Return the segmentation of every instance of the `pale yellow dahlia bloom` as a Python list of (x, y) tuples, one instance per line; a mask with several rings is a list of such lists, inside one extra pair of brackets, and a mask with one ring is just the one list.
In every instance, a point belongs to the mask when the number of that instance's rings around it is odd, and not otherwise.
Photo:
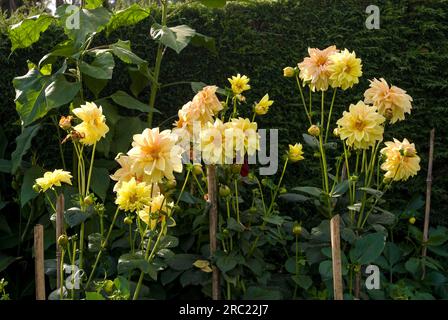
[(362, 75), (362, 68), (361, 59), (357, 58), (354, 51), (350, 53), (346, 48), (343, 51), (333, 54), (329, 57), (330, 63), (328, 67), (330, 84), (334, 89), (339, 87), (345, 90), (352, 87), (353, 85), (358, 83), (359, 79)]
[(413, 100), (410, 95), (406, 94), (406, 91), (395, 86), (389, 86), (385, 79), (381, 78), (379, 80), (375, 79), (370, 81), (370, 88), (365, 91), (364, 95), (365, 99), (364, 102), (372, 104), (378, 108), (378, 112), (390, 120), (390, 123), (394, 123), (400, 120), (405, 120), (405, 113), (410, 114), (412, 107), (411, 103)]
[(144, 181), (150, 183), (159, 183), (164, 177), (170, 180), (174, 180), (173, 172), (182, 172), (182, 157), (183, 149), (176, 144), (178, 137), (169, 130), (159, 132), (159, 128), (151, 129), (147, 128), (141, 134), (137, 134), (133, 136), (132, 148), (127, 154), (133, 162), (132, 169), (138, 176), (142, 176)]
[(232, 78), (227, 78), (231, 85), (231, 88), (234, 94), (240, 94), (245, 91), (249, 90), (251, 88), (249, 84), (248, 84), (250, 80), (246, 75), (241, 76), (238, 72), (237, 76), (232, 76)]
[(330, 64), (330, 56), (340, 51), (334, 45), (322, 50), (315, 48), (308, 48), (309, 57), (304, 58), (302, 62), (298, 64), (300, 70), (299, 77), (305, 82), (303, 84), (308, 83), (312, 91), (318, 90), (319, 91), (324, 91), (328, 89), (329, 83), (329, 79), (330, 73), (328, 68)]
[(420, 158), (417, 154), (414, 143), (411, 144), (406, 138), (401, 142), (394, 138), (393, 141), (385, 142), (386, 147), (379, 152), (385, 156), (385, 162), (381, 166), (382, 170), (386, 171), (384, 176), (386, 180), (391, 179), (394, 181), (399, 181), (403, 180), (406, 181), (410, 177), (415, 176), (420, 169)]
[(257, 131), (257, 122), (252, 122), (248, 119), (239, 117), (238, 119), (234, 118), (229, 122), (225, 124), (226, 127), (224, 135), (225, 135), (225, 151), (227, 159), (233, 152), (234, 156), (238, 154), (242, 159), (246, 153), (248, 156), (253, 156), (260, 147), (259, 144), (260, 137)]
[(302, 144), (298, 143), (297, 143), (293, 145), (290, 144), (289, 147), (288, 155), (289, 161), (294, 162), (296, 162), (304, 159), (303, 155), (304, 153)]
[(197, 101), (190, 101), (183, 106), (178, 112), (178, 120), (174, 124), (175, 127), (179, 129), (186, 129), (190, 133), (192, 133), (194, 123), (198, 123), (199, 126), (202, 126), (209, 122), (213, 122), (213, 114), (210, 109), (204, 107)]
[(255, 105), (254, 110), (257, 115), (264, 115), (268, 112), (270, 107), (274, 102), (273, 100), (269, 100), (269, 94), (265, 94), (261, 100), (257, 103)]
[(224, 134), (226, 127), (220, 119), (216, 119), (214, 123), (209, 123), (201, 129), (200, 138), (200, 149), (202, 154), (202, 158), (206, 163), (211, 164), (222, 164), (224, 157)]
[(69, 171), (65, 171), (61, 169), (57, 169), (52, 172), (45, 172), (43, 177), (35, 179), (36, 184), (39, 188), (39, 191), (45, 192), (49, 189), (51, 189), (56, 186), (61, 187), (63, 182), (64, 183), (71, 185), (72, 185), (71, 178), (72, 180), (72, 176)]
[(106, 124), (106, 119), (102, 112), (102, 107), (97, 107), (95, 103), (91, 102), (86, 102), (86, 104), (82, 105), (78, 108), (73, 109), (73, 112), (82, 122), (73, 128), (73, 129), (82, 134), (83, 138), (80, 139), (80, 142), (86, 145), (92, 145), (99, 141), (103, 137), (109, 132), (109, 128)]
[(148, 204), (151, 198), (151, 186), (143, 182), (137, 182), (133, 176), (129, 181), (123, 182), (117, 192), (117, 196), (115, 202), (118, 206), (120, 210), (131, 212), (134, 212), (142, 209), (146, 205)]
[(349, 108), (349, 112), (345, 111), (343, 112), (343, 116), (337, 122), (339, 135), (342, 140), (346, 140), (347, 145), (359, 149), (367, 149), (375, 144), (375, 141), (382, 140), (384, 131), (383, 125), (385, 118), (376, 111), (376, 107), (366, 105), (360, 100), (356, 105), (351, 104)]
[(143, 209), (138, 212), (139, 218), (148, 225), (151, 230), (154, 230), (159, 222), (165, 222), (167, 216), (170, 217), (172, 212), (172, 210), (174, 203), (167, 203), (166, 199), (165, 199), (164, 195), (160, 194), (151, 199), (150, 203), (143, 208)]
[(200, 106), (200, 109), (206, 109), (209, 114), (215, 115), (224, 108), (216, 95), (216, 92), (218, 88), (217, 86), (206, 86), (195, 95), (192, 101), (194, 105), (195, 104)]

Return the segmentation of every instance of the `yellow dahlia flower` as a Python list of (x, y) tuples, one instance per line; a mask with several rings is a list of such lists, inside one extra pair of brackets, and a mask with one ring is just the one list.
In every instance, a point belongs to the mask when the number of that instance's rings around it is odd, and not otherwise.
[(65, 171), (61, 169), (57, 169), (52, 172), (45, 172), (43, 177), (35, 179), (36, 184), (39, 188), (39, 191), (45, 192), (49, 189), (51, 189), (56, 186), (61, 187), (62, 183), (66, 183), (67, 184), (72, 185), (71, 178), (72, 180), (72, 176), (69, 171)]
[(386, 158), (385, 162), (381, 165), (381, 169), (385, 171), (385, 179), (391, 179), (395, 181), (407, 180), (410, 176), (415, 176), (420, 169), (420, 158), (417, 154), (414, 143), (411, 144), (406, 138), (401, 142), (394, 138), (393, 141), (385, 142), (386, 147), (380, 151)]
[(411, 96), (405, 93), (406, 91), (395, 86), (389, 86), (385, 79), (381, 78), (379, 80), (375, 79), (370, 81), (370, 88), (365, 91), (364, 95), (365, 99), (364, 102), (372, 104), (378, 108), (378, 112), (389, 119), (392, 124), (400, 120), (405, 120), (405, 113), (410, 114), (412, 107), (411, 103), (413, 100)]
[(215, 123), (208, 123), (206, 126), (202, 128), (200, 135), (200, 149), (202, 153), (202, 159), (208, 164), (223, 164), (224, 144), (224, 132), (226, 128), (222, 121), (220, 119), (216, 119)]
[(127, 182), (128, 181), (132, 178), (134, 178), (138, 181), (142, 181), (142, 177), (138, 177), (136, 173), (132, 170), (133, 162), (133, 161), (129, 156), (119, 153), (115, 159), (119, 164), (120, 166), (113, 175), (109, 175), (111, 179), (117, 182), (114, 187), (114, 192), (118, 191), (118, 190), (123, 182)]
[(341, 140), (346, 140), (347, 145), (351, 146), (358, 149), (367, 149), (375, 144), (375, 142), (383, 138), (384, 127), (382, 125), (386, 119), (383, 116), (376, 112), (376, 107), (369, 106), (360, 101), (355, 105), (351, 104), (349, 108), (349, 112), (345, 111), (343, 112), (343, 116), (337, 122), (338, 130)]
[(330, 73), (328, 68), (330, 64), (329, 57), (336, 53), (340, 51), (334, 45), (322, 50), (315, 48), (308, 48), (309, 57), (306, 57), (302, 62), (298, 64), (300, 71), (299, 76), (305, 83), (309, 83), (311, 90), (314, 91), (317, 89), (319, 91), (324, 91), (328, 89), (329, 83), (329, 79)]
[(254, 155), (257, 150), (259, 150), (259, 141), (260, 137), (257, 131), (257, 122), (252, 122), (248, 119), (239, 117), (238, 119), (233, 118), (231, 121), (226, 123), (225, 136), (225, 149), (226, 157), (230, 157), (231, 153), (238, 154), (242, 159), (245, 153), (250, 156)]
[(106, 122), (105, 116), (102, 113), (102, 107), (97, 107), (95, 103), (91, 102), (87, 102), (79, 108), (73, 109), (73, 112), (82, 122), (73, 128), (75, 130), (83, 135), (83, 138), (79, 141), (86, 145), (92, 145), (99, 141), (103, 136), (104, 138), (109, 129), (105, 122)]
[(304, 159), (303, 155), (304, 153), (302, 144), (298, 143), (294, 144), (296, 145), (289, 145), (289, 150), (288, 155), (289, 161), (294, 162), (296, 162)]
[(274, 101), (273, 100), (269, 100), (269, 95), (267, 94), (265, 94), (261, 100), (255, 105), (254, 110), (256, 114), (260, 115), (264, 115), (269, 111), (269, 107), (273, 104)]
[(115, 202), (118, 206), (120, 210), (132, 212), (138, 211), (148, 204), (151, 198), (151, 187), (144, 182), (137, 182), (133, 176), (129, 181), (123, 182), (117, 192), (117, 196)]
[(132, 170), (143, 177), (143, 181), (150, 183), (159, 183), (165, 176), (169, 181), (174, 179), (173, 172), (182, 172), (182, 156), (183, 150), (180, 146), (176, 145), (177, 137), (169, 130), (165, 130), (159, 133), (159, 128), (151, 129), (147, 128), (140, 134), (133, 135), (132, 149), (127, 153), (133, 162)]
[(231, 88), (234, 94), (240, 94), (245, 91), (249, 90), (251, 88), (249, 84), (248, 84), (250, 80), (246, 75), (241, 76), (238, 72), (237, 76), (232, 76), (232, 78), (227, 78), (231, 85)]
[(174, 204), (172, 203), (167, 203), (165, 197), (161, 194), (153, 197), (149, 204), (142, 209), (138, 212), (139, 218), (149, 226), (152, 231), (156, 228), (158, 222), (166, 221), (166, 216), (171, 217), (171, 210)]
[(359, 79), (362, 75), (362, 68), (361, 59), (357, 58), (354, 51), (350, 53), (346, 48), (345, 50), (337, 53), (335, 53), (329, 56), (330, 63), (328, 67), (329, 74), (329, 80), (332, 87), (335, 88), (339, 87), (345, 90), (352, 87), (353, 85), (358, 83)]

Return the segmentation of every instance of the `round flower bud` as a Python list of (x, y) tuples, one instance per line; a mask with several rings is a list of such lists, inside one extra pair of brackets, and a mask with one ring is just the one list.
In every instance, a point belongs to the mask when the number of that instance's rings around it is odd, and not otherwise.
[(285, 67), (283, 70), (283, 76), (289, 78), (294, 77), (296, 72), (294, 71), (296, 70), (292, 67)]
[(109, 295), (111, 295), (113, 293), (114, 289), (114, 282), (110, 280), (106, 280), (104, 283), (103, 287), (105, 292)]
[(67, 246), (69, 240), (67, 236), (68, 235), (63, 234), (61, 235), (60, 235), (57, 241), (58, 245), (64, 248)]
[(410, 217), (412, 218), (408, 218), (410, 219), (408, 220), (410, 224), (415, 224), (416, 220), (416, 218), (414, 217)]
[(231, 193), (231, 192), (230, 188), (226, 185), (221, 185), (219, 189), (219, 193), (220, 197), (224, 198), (229, 196)]
[(256, 214), (257, 212), (257, 208), (255, 207), (250, 207), (248, 211), (250, 214)]
[(172, 179), (174, 180), (170, 180), (166, 181), (166, 184), (165, 185), (168, 190), (175, 188), (177, 184), (176, 180)]
[(285, 187), (281, 187), (279, 190), (280, 195), (281, 194), (283, 194), (287, 193), (287, 189)]
[(414, 157), (416, 154), (416, 150), (412, 146), (409, 146), (405, 147), (403, 154), (406, 157)]
[(39, 193), (41, 189), (40, 189), (39, 185), (35, 184), (34, 183), (33, 187), (32, 187), (35, 192)]
[(59, 127), (63, 129), (68, 131), (72, 126), (71, 122), (73, 118), (73, 117), (69, 115), (70, 116), (64, 117), (66, 116), (62, 116), (59, 121)]
[(203, 172), (202, 165), (200, 164), (195, 164), (193, 165), (193, 169), (192, 171), (194, 175), (199, 175), (203, 174)]
[(229, 235), (230, 232), (229, 231), (226, 227), (224, 230), (223, 228), (223, 233), (225, 236)]
[(320, 128), (316, 125), (311, 125), (308, 130), (308, 133), (312, 136), (316, 137), (320, 135)]
[(351, 182), (355, 182), (358, 181), (358, 176), (356, 175), (352, 175), (351, 177), (350, 175), (350, 180)]
[(355, 273), (359, 273), (361, 270), (361, 266), (359, 265), (355, 265), (354, 267), (354, 271)]
[(321, 156), (320, 152), (318, 151), (317, 151), (313, 153), (313, 157), (318, 158), (322, 157)]
[(124, 223), (127, 225), (131, 225), (133, 222), (133, 221), (132, 217), (128, 216), (127, 215), (124, 219)]
[(92, 205), (94, 202), (93, 197), (90, 195), (86, 196), (83, 200), (83, 203), (88, 206)]
[(299, 236), (301, 233), (302, 232), (302, 228), (299, 224), (295, 224), (293, 228), (293, 230), (292, 230), (294, 235)]
[(234, 174), (239, 174), (241, 171), (242, 165), (240, 164), (232, 164), (231, 167), (231, 172)]

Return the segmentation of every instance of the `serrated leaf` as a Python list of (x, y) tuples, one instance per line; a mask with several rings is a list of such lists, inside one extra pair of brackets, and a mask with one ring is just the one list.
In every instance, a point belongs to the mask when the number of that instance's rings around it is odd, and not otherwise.
[(181, 25), (173, 27), (162, 26), (156, 23), (151, 28), (150, 32), (151, 36), (154, 40), (159, 41), (164, 45), (174, 50), (179, 54), (189, 43), (196, 33), (195, 30), (186, 25)]
[(130, 45), (130, 41), (125, 41), (119, 40), (115, 43), (110, 45), (109, 47), (112, 51), (119, 59), (128, 64), (134, 64), (139, 65), (147, 62), (136, 55), (136, 54), (132, 52)]
[(134, 3), (129, 7), (125, 9), (114, 12), (107, 26), (107, 34), (110, 34), (112, 31), (122, 27), (134, 25), (148, 17), (150, 13), (149, 9), (144, 8), (139, 5)]
[(93, 53), (94, 59), (92, 63), (88, 63), (81, 60), (80, 67), (81, 72), (95, 79), (105, 79), (107, 80), (112, 79), (113, 71), (115, 64), (113, 56), (110, 52), (103, 50), (97, 50)]

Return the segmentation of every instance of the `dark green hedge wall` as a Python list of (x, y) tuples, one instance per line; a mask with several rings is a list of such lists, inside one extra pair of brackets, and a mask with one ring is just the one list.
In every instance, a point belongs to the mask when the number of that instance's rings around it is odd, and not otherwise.
[[(368, 78), (383, 77), (391, 83), (405, 89), (414, 99), (412, 116), (388, 129), (388, 137), (407, 138), (416, 144), (422, 159), (422, 170), (417, 178), (397, 188), (397, 199), (392, 208), (398, 209), (416, 194), (424, 195), (425, 189), (429, 130), (436, 127), (436, 136), (432, 210), (435, 223), (447, 223), (447, 193), (448, 152), (446, 135), (448, 130), (448, 23), (448, 1), (401, 1), (321, 0), (291, 1), (268, 2), (262, 1), (255, 4), (229, 4), (223, 9), (209, 10), (199, 5), (181, 9), (172, 24), (188, 24), (199, 32), (216, 38), (218, 53), (214, 55), (203, 49), (190, 46), (179, 55), (170, 50), (166, 52), (162, 68), (162, 83), (181, 81), (198, 81), (225, 86), (227, 77), (238, 72), (249, 75), (253, 89), (248, 96), (256, 100), (268, 91), (275, 103), (268, 116), (260, 119), (261, 127), (279, 128), (281, 145), (302, 140), (301, 134), (307, 127), (293, 82), (282, 77), (282, 67), (289, 65), (294, 65), (306, 56), (308, 47), (325, 47), (332, 44), (355, 51), (363, 61), (364, 76), (355, 89), (340, 94), (337, 99), (336, 113), (340, 114), (351, 103), (362, 99), (362, 94), (368, 86)], [(9, 42), (3, 34), (0, 39), (0, 92), (2, 104), (0, 111), (1, 123), (11, 140), (20, 128), (13, 125), (18, 119), (14, 109), (14, 91), (11, 84), (12, 77), (26, 73), (26, 59), (37, 62), (43, 54), (55, 44), (60, 35), (57, 31), (48, 31), (32, 49), (18, 51), (9, 57)], [(119, 39), (129, 39), (136, 53), (149, 60), (154, 56), (154, 44), (149, 38), (150, 19), (136, 26), (118, 31), (110, 36), (109, 42)], [(157, 107), (164, 112), (163, 117), (155, 117), (155, 125), (173, 114), (194, 95), (188, 85), (165, 88), (159, 95)], [(309, 171), (303, 163), (288, 172), (288, 183), (305, 185), (317, 173), (311, 166)], [(366, 7), (371, 4), (377, 4), (382, 12), (380, 30), (369, 30), (365, 27)], [(129, 87), (129, 78), (123, 66), (118, 65), (114, 73), (114, 81), (106, 89), (105, 94)], [(143, 101), (148, 101), (147, 89), (139, 98)]]

